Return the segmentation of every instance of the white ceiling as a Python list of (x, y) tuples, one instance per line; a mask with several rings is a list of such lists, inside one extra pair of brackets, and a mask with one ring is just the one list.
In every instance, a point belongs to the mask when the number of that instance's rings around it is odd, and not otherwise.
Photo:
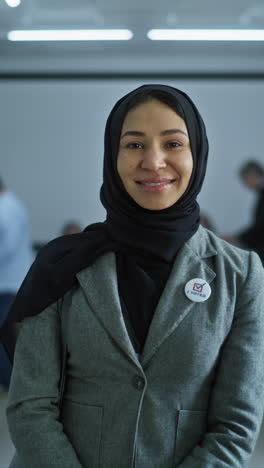
[[(117, 0), (21, 0), (21, 6), (9, 9), (4, 0), (0, 0), (0, 72), (35, 72), (66, 72), (111, 73), (115, 72), (132, 73), (156, 72), (163, 73), (226, 73), (264, 73), (264, 42), (242, 43), (187, 43), (165, 42), (160, 43), (146, 39), (146, 32), (153, 28), (197, 28), (201, 27), (220, 28), (264, 28), (264, 0), (258, 0)], [(123, 43), (87, 43), (11, 43), (5, 38), (9, 29), (37, 29), (39, 28), (130, 28), (134, 33), (134, 37), (131, 41)]]
[(177, 25), (182, 27), (187, 26), (217, 26), (222, 27), (229, 26), (236, 27), (247, 25), (257, 27), (264, 24), (264, 7), (263, 0), (220, 0), (162, 0), (83, 0), (21, 0), (21, 5), (17, 8), (10, 8), (6, 5), (4, 0), (0, 0), (0, 18), (1, 28), (29, 24), (36, 26), (46, 24), (46, 26), (57, 24), (65, 26), (86, 24), (87, 26), (104, 25), (109, 27), (114, 25), (130, 27), (143, 27), (150, 28)]

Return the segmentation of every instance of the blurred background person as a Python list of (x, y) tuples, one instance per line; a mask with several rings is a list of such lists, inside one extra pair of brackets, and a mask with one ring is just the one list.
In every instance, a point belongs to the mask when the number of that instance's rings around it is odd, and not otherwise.
[(210, 216), (206, 213), (202, 211), (201, 210), (200, 217), (200, 224), (205, 228), (213, 232), (215, 232), (215, 227), (213, 222)]
[(63, 235), (76, 234), (82, 232), (82, 228), (81, 226), (78, 222), (74, 221), (70, 221), (66, 223), (65, 223), (63, 227), (62, 228), (61, 234)]
[[(0, 177), (0, 325), (4, 322), (16, 294), (33, 260), (33, 254), (31, 246), (30, 232), (27, 212), (22, 202), (10, 191), (6, 189)], [(2, 391), (8, 389), (11, 371), (11, 365), (1, 344), (0, 347), (0, 387)]]
[[(64, 236), (64, 235), (75, 234), (82, 232), (83, 228), (81, 226), (77, 221), (71, 220), (63, 224), (63, 225), (59, 233), (59, 235)], [(40, 250), (48, 241), (46, 242), (34, 241), (32, 245), (33, 247), (34, 254), (37, 255)]]
[(223, 238), (232, 243), (248, 249), (256, 251), (259, 255), (264, 263), (264, 168), (257, 160), (249, 160), (241, 166), (239, 173), (242, 183), (248, 188), (255, 191), (256, 195), (256, 200), (251, 225), (246, 229), (236, 235), (224, 235)]

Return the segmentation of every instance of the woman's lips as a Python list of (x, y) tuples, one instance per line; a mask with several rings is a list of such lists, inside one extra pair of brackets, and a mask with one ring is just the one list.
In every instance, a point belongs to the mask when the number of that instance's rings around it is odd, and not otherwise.
[(137, 181), (137, 182), (144, 191), (149, 192), (160, 192), (169, 189), (175, 181), (174, 179), (147, 179), (145, 180)]

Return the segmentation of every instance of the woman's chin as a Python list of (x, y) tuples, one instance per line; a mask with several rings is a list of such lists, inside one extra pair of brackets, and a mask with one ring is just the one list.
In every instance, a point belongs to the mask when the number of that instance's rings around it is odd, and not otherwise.
[(142, 199), (137, 197), (138, 198), (133, 198), (136, 203), (142, 208), (152, 211), (160, 211), (165, 209), (168, 208), (173, 205), (176, 201), (166, 200), (168, 201), (163, 200), (151, 199), (145, 199), (147, 198)]

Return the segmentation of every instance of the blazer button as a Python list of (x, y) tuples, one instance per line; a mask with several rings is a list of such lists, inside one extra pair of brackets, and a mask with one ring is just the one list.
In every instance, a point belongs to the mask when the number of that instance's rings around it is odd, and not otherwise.
[(140, 390), (144, 389), (145, 385), (145, 382), (143, 377), (135, 375), (132, 380), (132, 383), (135, 389)]

